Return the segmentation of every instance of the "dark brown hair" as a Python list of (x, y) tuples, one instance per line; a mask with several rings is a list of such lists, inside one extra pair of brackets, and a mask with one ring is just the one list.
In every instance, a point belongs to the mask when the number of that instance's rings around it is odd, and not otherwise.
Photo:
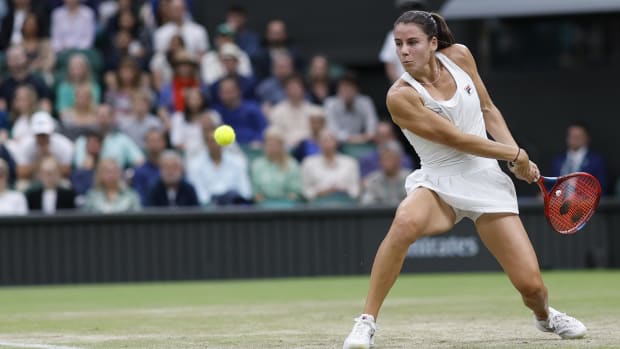
[(416, 24), (428, 35), (429, 39), (435, 36), (438, 40), (438, 50), (451, 46), (455, 43), (455, 39), (444, 18), (438, 14), (433, 12), (419, 11), (408, 11), (404, 13), (395, 21), (394, 26), (401, 24)]
[[(140, 68), (136, 61), (132, 58), (128, 56), (124, 56), (121, 60), (116, 71), (117, 82), (120, 88), (122, 82), (121, 77), (121, 73), (120, 73), (123, 68), (128, 68), (132, 70), (135, 76), (134, 76), (130, 87), (134, 89), (139, 88), (141, 85), (142, 77), (141, 73), (142, 73)], [(125, 85), (121, 87), (126, 87)]]
[(303, 76), (298, 73), (294, 73), (285, 78), (283, 86), (288, 86), (289, 83), (295, 83), (295, 82), (299, 84), (305, 89), (306, 87), (305, 81), (303, 77)]

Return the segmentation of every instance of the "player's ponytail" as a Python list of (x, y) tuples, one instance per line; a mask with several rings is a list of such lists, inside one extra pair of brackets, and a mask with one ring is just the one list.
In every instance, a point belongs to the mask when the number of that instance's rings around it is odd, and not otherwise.
[(444, 18), (440, 15), (432, 11), (431, 16), (434, 20), (436, 24), (437, 31), (436, 36), (438, 40), (438, 50), (448, 47), (452, 45), (456, 42), (454, 37)]
[(416, 24), (420, 26), (424, 32), (428, 35), (429, 39), (435, 36), (438, 40), (438, 49), (442, 49), (450, 46), (455, 43), (455, 39), (444, 18), (440, 14), (423, 11), (408, 11), (404, 13), (395, 21), (394, 26), (401, 24)]

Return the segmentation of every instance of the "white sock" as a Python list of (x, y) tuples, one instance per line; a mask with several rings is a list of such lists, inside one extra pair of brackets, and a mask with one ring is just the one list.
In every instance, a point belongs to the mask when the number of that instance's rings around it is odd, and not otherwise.
[(363, 319), (369, 319), (373, 322), (375, 322), (375, 319), (373, 315), (367, 314), (361, 314), (360, 318)]

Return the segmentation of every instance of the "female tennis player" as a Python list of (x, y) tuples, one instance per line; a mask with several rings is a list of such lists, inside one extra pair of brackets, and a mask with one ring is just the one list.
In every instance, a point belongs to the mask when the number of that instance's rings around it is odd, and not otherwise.
[[(437, 14), (420, 11), (408, 11), (395, 21), (394, 32), (398, 56), (406, 72), (394, 84), (387, 93), (387, 106), (394, 122), (398, 124), (421, 159), (421, 169), (414, 171), (408, 178), (406, 184), (407, 196), (398, 207), (392, 224), (376, 255), (372, 269), (368, 294), (363, 314), (356, 319), (353, 329), (344, 342), (343, 349), (366, 348), (372, 346), (376, 328), (375, 321), (384, 300), (399, 274), (409, 246), (420, 238), (446, 232), (465, 216), (473, 221), (481, 239), (498, 261), (522, 297), (524, 304), (533, 311), (536, 327), (542, 331), (555, 333), (563, 338), (582, 338), (586, 333), (586, 328), (580, 321), (548, 306), (546, 288), (541, 277), (536, 255), (519, 217), (515, 189), (511, 179), (500, 169), (497, 159), (512, 162), (511, 170), (517, 178), (532, 183), (540, 175), (537, 166), (529, 160), (527, 152), (519, 147), (513, 138), (500, 112), (493, 103), (478, 73), (474, 59), (466, 47), (456, 43), (444, 19)], [(487, 131), (495, 140), (487, 139)]]

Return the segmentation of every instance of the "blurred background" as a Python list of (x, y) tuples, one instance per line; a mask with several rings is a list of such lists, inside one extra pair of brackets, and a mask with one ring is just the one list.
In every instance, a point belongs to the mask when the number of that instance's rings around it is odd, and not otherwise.
[[(467, 44), (477, 61), (479, 72), (517, 140), (546, 175), (555, 176), (575, 171), (591, 172), (602, 182), (605, 196), (598, 213), (583, 231), (573, 236), (558, 236), (546, 224), (537, 186), (516, 182), (523, 218), (544, 268), (616, 268), (620, 266), (620, 239), (613, 234), (620, 222), (619, 112), (616, 98), (620, 98), (620, 2), (611, 0), (591, 0), (586, 4), (559, 0), (517, 1), (465, 0), (330, 1), (292, 2), (282, 0), (244, 1), (151, 0), (0, 0), (0, 227), (0, 285), (354, 274), (368, 273), (376, 249), (388, 227), (398, 202), (404, 197), (404, 178), (419, 166), (419, 160), (390, 119), (385, 106), (385, 92), (400, 73), (390, 34), (394, 20), (404, 11), (414, 8), (442, 13), (459, 43)], [(411, 248), (404, 271), (459, 271), (500, 269), (478, 238), (471, 222), (462, 222), (449, 235), (425, 239)], [(213, 130), (222, 123), (235, 128), (238, 142), (222, 148), (213, 141)]]

